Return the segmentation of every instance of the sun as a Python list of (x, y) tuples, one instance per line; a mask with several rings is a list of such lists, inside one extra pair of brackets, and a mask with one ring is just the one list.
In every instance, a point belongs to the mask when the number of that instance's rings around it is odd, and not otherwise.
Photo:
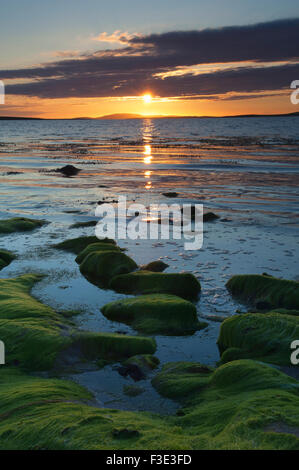
[(144, 103), (148, 104), (152, 102), (152, 95), (148, 93), (143, 95), (143, 99)]

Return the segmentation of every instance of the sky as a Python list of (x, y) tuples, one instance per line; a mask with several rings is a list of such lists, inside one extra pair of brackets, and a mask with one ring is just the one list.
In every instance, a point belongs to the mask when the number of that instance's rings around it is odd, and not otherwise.
[(0, 104), (0, 115), (54, 118), (93, 117), (117, 113), (135, 113), (147, 115), (217, 115), (279, 113), (299, 111), (290, 102), (290, 83), (299, 78), (299, 2), (295, 0), (189, 0), (138, 0), (25, 0), (0, 1), (0, 79), (5, 85), (5, 104)]

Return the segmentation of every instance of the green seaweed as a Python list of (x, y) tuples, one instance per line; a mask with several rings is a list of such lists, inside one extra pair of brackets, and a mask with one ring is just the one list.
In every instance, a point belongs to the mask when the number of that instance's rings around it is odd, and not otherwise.
[(151, 334), (156, 333), (171, 335), (192, 334), (196, 331), (205, 327), (207, 323), (198, 322), (197, 316), (196, 307), (190, 302), (179, 297), (165, 294), (151, 294), (132, 298), (124, 299), (112, 302), (103, 306), (101, 311), (109, 320), (122, 322), (130, 325), (138, 331)]
[(83, 353), (84, 356), (90, 359), (97, 359), (99, 358), (109, 360), (128, 358), (140, 354), (153, 354), (156, 349), (156, 343), (154, 339), (149, 337), (123, 335), (114, 333), (100, 333), (82, 332), (76, 334), (73, 343), (74, 346), (78, 346)]
[(88, 227), (93, 227), (97, 225), (98, 221), (94, 220), (90, 220), (92, 221), (81, 222), (77, 222), (69, 226), (71, 227), (68, 228), (72, 229)]
[(44, 305), (30, 295), (29, 293), (34, 284), (40, 280), (41, 276), (27, 274), (13, 279), (0, 279), (0, 339), (5, 342), (6, 352), (6, 362), (9, 364), (17, 364), (24, 369), (35, 370), (44, 370), (52, 367), (59, 351), (68, 345), (70, 341), (68, 337), (61, 334), (63, 323), (60, 316), (55, 313), (51, 308)]
[(245, 358), (249, 358), (280, 365), (290, 365), (290, 358), (291, 352), (290, 345), (292, 341), (299, 339), (299, 317), (292, 315), (282, 314), (275, 312), (264, 313), (266, 314), (252, 313), (235, 315), (225, 320), (221, 325), (218, 341), (218, 346), (220, 350), (222, 362), (226, 362), (236, 359)]
[(171, 294), (188, 299), (196, 299), (200, 293), (201, 287), (199, 282), (193, 274), (189, 273), (182, 273), (178, 274), (174, 273), (155, 273), (147, 271), (138, 271), (136, 272), (117, 276), (112, 279), (109, 287), (118, 292), (129, 294), (141, 294), (160, 293)]
[(115, 244), (117, 243), (113, 240), (108, 238), (103, 239), (99, 239), (95, 236), (83, 236), (72, 239), (69, 239), (54, 245), (53, 246), (54, 248), (71, 252), (77, 255), (84, 250), (87, 246), (91, 244), (100, 242), (103, 243)]
[(119, 274), (125, 273), (129, 273), (137, 268), (136, 262), (120, 251), (95, 251), (86, 256), (80, 266), (81, 273), (93, 282), (106, 284), (111, 279)]
[(0, 234), (8, 234), (18, 232), (24, 232), (31, 231), (37, 228), (41, 227), (48, 222), (44, 220), (39, 220), (27, 218), (15, 217), (17, 218), (13, 218), (2, 220), (0, 220)]
[(14, 260), (16, 259), (16, 257), (13, 253), (3, 249), (0, 249), (0, 270), (1, 270), (7, 266)]
[(77, 264), (81, 264), (83, 261), (90, 253), (98, 251), (100, 252), (105, 251), (121, 251), (119, 247), (118, 246), (111, 243), (103, 243), (99, 242), (97, 243), (93, 243), (88, 245), (84, 250), (79, 253), (75, 260)]
[(247, 302), (252, 303), (262, 302), (269, 306), (268, 310), (276, 308), (281, 308), (299, 310), (299, 283), (296, 281), (280, 279), (265, 275), (235, 275), (227, 282), (226, 286), (233, 296), (235, 296)]

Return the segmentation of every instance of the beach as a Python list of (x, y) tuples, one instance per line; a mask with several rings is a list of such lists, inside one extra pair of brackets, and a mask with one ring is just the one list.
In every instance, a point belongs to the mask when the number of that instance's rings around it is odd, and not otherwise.
[[(159, 259), (167, 264), (166, 273), (192, 273), (201, 284), (201, 295), (194, 301), (198, 320), (207, 323), (206, 327), (190, 334), (153, 334), (157, 346), (154, 354), (160, 364), (139, 381), (120, 373), (120, 362), (108, 363), (99, 368), (94, 361), (76, 363), (66, 362), (50, 371), (35, 372), (40, 376), (70, 380), (87, 388), (92, 394), (92, 403), (96, 408), (136, 412), (145, 411), (173, 417), (179, 408), (178, 402), (169, 395), (159, 393), (159, 387), (153, 385), (153, 379), (168, 362), (196, 362), (212, 368), (217, 367), (221, 357), (217, 342), (222, 321), (229, 317), (250, 311), (247, 303), (232, 296), (225, 284), (233, 275), (258, 274), (299, 281), (298, 259), (299, 145), (298, 129), (299, 117), (222, 118), (167, 119), (2, 121), (0, 125), (0, 220), (21, 217), (48, 221), (45, 225), (31, 232), (12, 233), (0, 236), (0, 247), (16, 254), (17, 258), (0, 272), (1, 280), (31, 273), (44, 276), (32, 287), (32, 296), (55, 311), (77, 311), (72, 318), (75, 328), (88, 333), (113, 333), (136, 336), (142, 334), (128, 324), (110, 320), (100, 312), (107, 303), (133, 297), (107, 288), (100, 288), (81, 274), (73, 252), (55, 249), (54, 245), (72, 238), (95, 235), (95, 227), (80, 226), (83, 222), (96, 221), (96, 206), (107, 201), (115, 205), (119, 196), (126, 196), (127, 201), (146, 205), (166, 203), (189, 204), (203, 204), (204, 213), (212, 212), (218, 216), (216, 220), (204, 223), (203, 248), (193, 251), (185, 251), (182, 240), (116, 240), (118, 246), (140, 266)], [(56, 170), (65, 165), (72, 165), (81, 171), (69, 178)], [(137, 384), (141, 391), (133, 396), (124, 391)], [(289, 366), (288, 377), (298, 376), (296, 367)], [(175, 193), (175, 197), (168, 197), (167, 193)]]

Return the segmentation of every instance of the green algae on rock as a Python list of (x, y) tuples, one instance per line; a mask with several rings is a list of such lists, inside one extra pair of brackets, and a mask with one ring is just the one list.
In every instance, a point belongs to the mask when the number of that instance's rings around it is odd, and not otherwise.
[(15, 217), (17, 218), (13, 218), (2, 220), (0, 220), (0, 234), (9, 234), (17, 232), (26, 232), (31, 231), (44, 225), (48, 223), (47, 221), (27, 218)]
[(141, 354), (153, 354), (156, 349), (156, 343), (154, 339), (149, 337), (123, 335), (115, 333), (100, 333), (82, 332), (75, 335), (73, 342), (73, 346), (78, 346), (86, 358), (95, 359), (118, 360)]
[(98, 221), (96, 220), (90, 220), (92, 221), (81, 222), (77, 222), (69, 226), (71, 227), (68, 228), (72, 229), (88, 227), (93, 227), (97, 225)]
[(242, 358), (249, 358), (279, 365), (290, 365), (290, 358), (291, 352), (290, 345), (292, 341), (299, 339), (299, 317), (290, 315), (270, 312), (265, 314), (253, 313), (235, 315), (225, 320), (221, 325), (218, 341), (218, 345), (221, 355), (222, 362), (226, 362)]
[(291, 280), (280, 279), (265, 275), (235, 275), (227, 282), (226, 286), (232, 295), (251, 303), (263, 302), (269, 306), (268, 310), (276, 308), (295, 309), (299, 309), (299, 282)]
[(114, 277), (120, 274), (126, 274), (132, 272), (138, 267), (134, 260), (129, 257), (122, 252), (117, 250), (115, 251), (96, 251), (92, 252), (85, 257), (80, 265), (80, 269), (81, 273), (94, 283), (101, 283), (105, 284)]
[(101, 311), (109, 320), (121, 322), (128, 324), (138, 331), (151, 334), (156, 333), (169, 335), (192, 334), (196, 331), (205, 327), (208, 323), (199, 322), (197, 318), (196, 306), (190, 302), (174, 295), (160, 294), (149, 294), (133, 298), (123, 299), (109, 303), (103, 306)]
[(0, 249), (0, 271), (11, 263), (12, 261), (16, 259), (16, 257), (13, 253), (3, 249)]
[(83, 236), (72, 239), (69, 239), (54, 245), (52, 246), (55, 248), (62, 250), (69, 251), (77, 255), (87, 247), (88, 245), (100, 242), (103, 243), (115, 244), (117, 243), (113, 240), (108, 238), (103, 239), (99, 239), (95, 236)]
[(223, 365), (214, 371), (199, 364), (177, 363), (167, 364), (152, 382), (159, 392), (164, 396), (180, 401), (185, 407), (178, 412), (176, 424), (193, 439), (193, 448), (200, 449), (229, 449), (233, 450), (248, 449), (299, 449), (299, 416), (298, 412), (299, 398), (299, 382), (274, 368), (252, 360), (238, 360)]
[(0, 279), (0, 339), (5, 342), (6, 352), (6, 364), (16, 364), (25, 369), (34, 370), (45, 370), (52, 367), (59, 351), (69, 345), (70, 341), (68, 337), (61, 334), (63, 323), (63, 319), (49, 307), (41, 303), (30, 295), (30, 291), (34, 284), (40, 280), (41, 276), (27, 274), (13, 279)]
[(93, 252), (114, 251), (121, 251), (121, 250), (117, 245), (110, 243), (103, 243), (99, 242), (97, 243), (93, 243), (88, 245), (84, 250), (79, 253), (75, 260), (77, 264), (81, 264), (86, 256)]
[(200, 293), (201, 287), (199, 282), (193, 274), (189, 273), (155, 273), (147, 271), (138, 271), (133, 273), (115, 276), (111, 281), (109, 287), (118, 292), (129, 294), (141, 294), (160, 293), (171, 294), (188, 299), (196, 299)]
[(145, 271), (158, 272), (163, 272), (169, 265), (160, 260), (158, 260), (148, 263), (148, 264), (141, 267), (141, 270)]

